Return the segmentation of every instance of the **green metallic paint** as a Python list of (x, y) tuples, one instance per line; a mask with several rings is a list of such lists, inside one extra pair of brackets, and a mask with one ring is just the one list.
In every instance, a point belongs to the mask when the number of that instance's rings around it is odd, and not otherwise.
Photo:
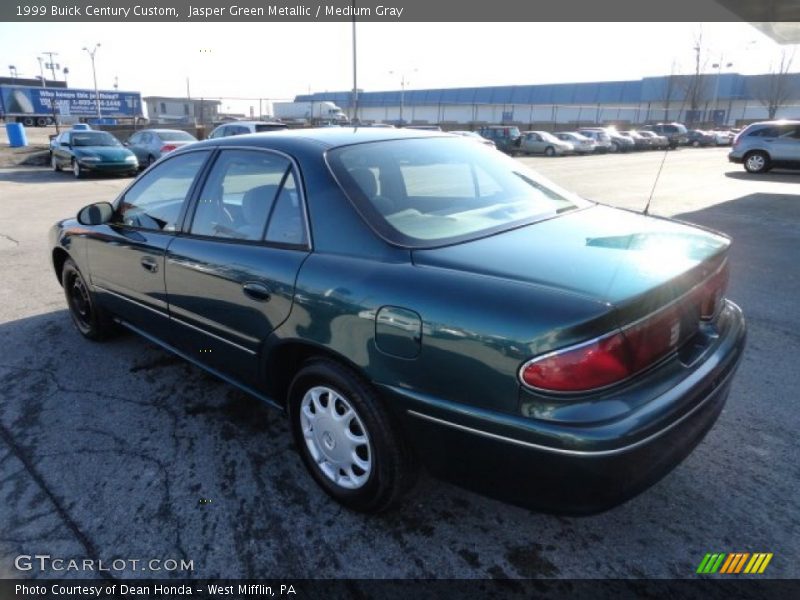
[[(249, 145), (287, 152), (297, 161), (310, 222), (311, 249), (299, 250), (193, 239), (185, 230), (155, 235), (114, 226), (80, 227), (73, 221), (60, 222), (50, 231), (52, 249), (72, 255), (83, 272), (114, 281), (122, 291), (163, 311), (165, 303), (177, 318), (216, 335), (249, 351), (222, 353), (213, 362), (198, 354), (201, 339), (187, 335), (176, 321), (167, 335), (148, 326), (145, 314), (133, 309), (134, 326), (209, 369), (225, 375), (277, 405), (284, 403), (278, 379), (291, 380), (292, 373), (277, 373), (268, 366), (283, 363), (288, 348), (306, 348), (306, 355), (325, 354), (351, 366), (383, 392), (386, 405), (417, 449), (434, 448), (444, 462), (468, 449), (485, 451), (493, 469), (507, 460), (541, 460), (539, 456), (510, 452), (504, 444), (474, 438), (409, 416), (409, 409), (471, 427), (556, 447), (607, 448), (649, 435), (688, 410), (701, 394), (712, 394), (724, 374), (735, 371), (744, 343), (744, 320), (733, 304), (697, 335), (701, 358), (676, 353), (621, 387), (574, 397), (537, 394), (519, 385), (519, 366), (534, 356), (601, 336), (684, 294), (724, 263), (729, 241), (723, 236), (677, 223), (598, 206), (474, 241), (431, 250), (409, 250), (386, 243), (362, 220), (326, 167), (323, 154), (336, 135), (358, 139), (359, 133), (275, 133), (197, 143), (194, 148)], [(142, 252), (158, 255), (163, 286), (125, 291), (134, 281), (118, 279), (113, 270), (147, 278), (139, 263)], [(720, 391), (701, 422), (687, 423), (693, 440), (686, 453), (711, 425), (725, 400)], [(255, 302), (241, 291), (241, 284), (255, 280), (265, 283), (274, 294), (267, 303)], [(235, 362), (252, 353), (256, 363), (238, 371)], [(670, 452), (672, 467), (683, 457), (682, 452)], [(580, 478), (590, 466), (572, 464)], [(646, 461), (659, 454), (650, 448)], [(634, 471), (642, 465), (624, 463)]]

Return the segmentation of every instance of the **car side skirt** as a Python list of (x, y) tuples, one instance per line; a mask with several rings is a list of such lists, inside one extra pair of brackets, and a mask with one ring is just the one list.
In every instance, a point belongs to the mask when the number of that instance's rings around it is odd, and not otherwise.
[(207, 366), (157, 337), (151, 335), (131, 324), (119, 318), (114, 318), (115, 322), (148, 340), (154, 343), (220, 379), (236, 387), (262, 401), (274, 408), (279, 410), (284, 411), (284, 406), (272, 398), (236, 380), (217, 370)]

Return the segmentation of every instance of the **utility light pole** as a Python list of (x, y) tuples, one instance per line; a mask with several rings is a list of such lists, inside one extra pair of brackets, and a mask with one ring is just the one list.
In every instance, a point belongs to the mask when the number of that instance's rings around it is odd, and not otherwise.
[(714, 101), (713, 105), (715, 111), (719, 109), (718, 102), (719, 104), (719, 88), (720, 84), (721, 72), (723, 68), (729, 68), (733, 66), (732, 62), (725, 63), (723, 55), (721, 55), (718, 63), (712, 63), (712, 68), (717, 69), (717, 74), (715, 86)]
[(355, 0), (352, 0), (351, 6), (352, 8), (352, 43), (353, 65), (353, 88), (352, 97), (353, 109), (352, 120), (357, 123), (358, 107), (357, 67), (357, 55), (356, 32), (356, 4)]
[[(404, 122), (404, 99), (405, 87), (410, 83), (407, 78), (405, 72), (401, 72), (389, 71), (389, 75), (390, 74), (394, 75), (399, 74), (401, 75), (401, 84), (400, 107), (400, 113), (399, 117), (400, 125), (402, 126)], [(417, 72), (417, 69), (413, 69), (412, 73), (413, 72)]]
[(43, 69), (43, 61), (42, 57), (37, 57), (38, 63), (39, 61), (40, 71), (40, 77), (41, 83), (43, 88), (46, 87), (45, 79)]
[(60, 68), (59, 64), (54, 63), (53, 57), (59, 54), (55, 52), (46, 51), (41, 53), (48, 56), (49, 62), (45, 63), (45, 67), (51, 70), (53, 81), (56, 81), (56, 69)]
[(101, 117), (101, 113), (99, 93), (97, 84), (95, 62), (95, 55), (97, 50), (101, 45), (100, 43), (96, 43), (94, 47), (90, 51), (87, 47), (83, 47), (83, 50), (87, 52), (91, 58), (95, 93), (97, 118), (100, 119)]

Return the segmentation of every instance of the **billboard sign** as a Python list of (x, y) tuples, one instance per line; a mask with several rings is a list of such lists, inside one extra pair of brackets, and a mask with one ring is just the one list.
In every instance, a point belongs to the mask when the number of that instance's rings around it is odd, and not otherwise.
[[(94, 90), (63, 88), (30, 87), (2, 85), (0, 89), (0, 113), (11, 114), (53, 115), (53, 105), (57, 114), (64, 116), (97, 117), (96, 96)], [(134, 117), (142, 114), (141, 94), (137, 92), (124, 92), (99, 90), (101, 117)]]

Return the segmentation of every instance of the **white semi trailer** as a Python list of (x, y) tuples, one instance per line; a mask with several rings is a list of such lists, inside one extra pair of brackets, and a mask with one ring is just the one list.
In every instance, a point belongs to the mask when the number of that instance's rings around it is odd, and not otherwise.
[(336, 124), (347, 124), (348, 118), (341, 108), (332, 102), (328, 101), (318, 101), (316, 102), (273, 102), (274, 117), (286, 122), (302, 123), (315, 125), (331, 123)]

